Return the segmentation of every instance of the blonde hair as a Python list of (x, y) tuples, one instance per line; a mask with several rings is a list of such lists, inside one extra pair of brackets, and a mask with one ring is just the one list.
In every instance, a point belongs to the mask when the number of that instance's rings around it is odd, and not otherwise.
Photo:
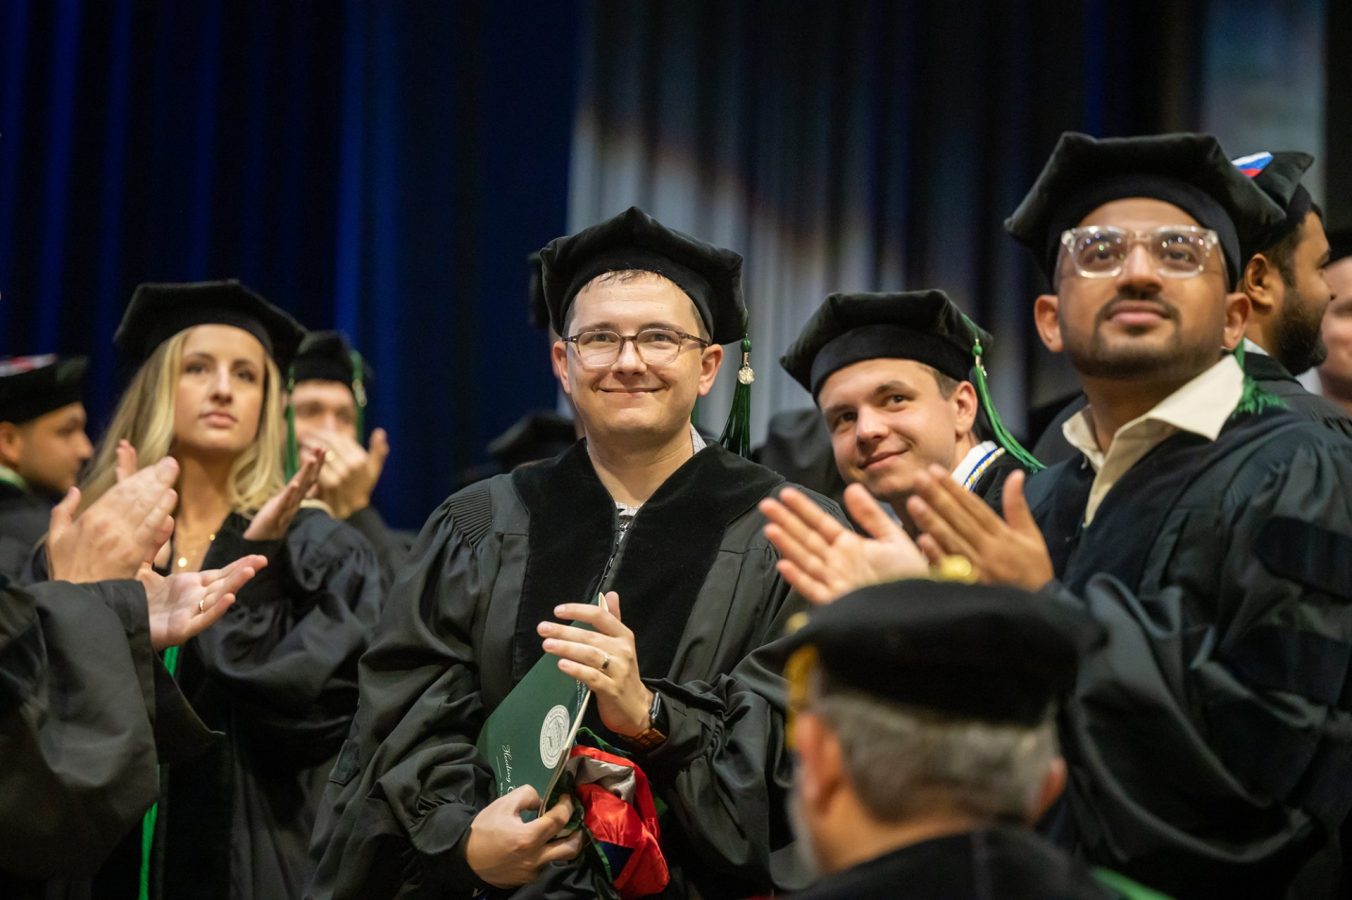
[[(136, 449), (138, 466), (152, 465), (172, 453), (174, 442), (175, 401), (183, 351), (191, 327), (162, 342), (136, 372), (118, 405), (110, 425), (100, 442), (89, 473), (81, 486), (81, 508), (89, 506), (116, 483), (117, 446), (124, 438)], [(281, 398), (282, 388), (280, 371), (270, 355), (265, 354), (264, 395), (255, 439), (231, 464), (227, 497), (232, 511), (250, 515), (284, 487), (283, 458), (286, 437)]]

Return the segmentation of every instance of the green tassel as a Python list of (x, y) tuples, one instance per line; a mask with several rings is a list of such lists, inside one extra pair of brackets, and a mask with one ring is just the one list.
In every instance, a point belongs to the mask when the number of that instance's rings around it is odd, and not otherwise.
[[(139, 890), (139, 900), (150, 900), (150, 867), (158, 813), (158, 803), (152, 805), (143, 817)], [(171, 676), (176, 675), (179, 652), (179, 647), (167, 647), (163, 657), (163, 664)]]
[(299, 470), (299, 450), (296, 430), (294, 405), (292, 399), (295, 384), (294, 375), (294, 367), (290, 367), (288, 371), (286, 391), (287, 391), (287, 403), (285, 411), (287, 426), (287, 440), (285, 464), (285, 478), (289, 482)]
[(742, 358), (740, 367), (737, 372), (737, 383), (734, 392), (730, 413), (719, 441), (724, 448), (745, 458), (751, 457), (750, 395), (755, 376), (750, 364), (751, 343), (747, 328), (748, 322), (747, 315), (744, 311), (743, 316), (744, 336), (741, 343)]
[(1245, 350), (1242, 339), (1233, 352), (1236, 361), (1244, 372), (1242, 393), (1238, 403), (1231, 417), (1242, 415), (1256, 415), (1271, 409), (1285, 409), (1287, 403), (1258, 384), (1245, 369)]
[(1124, 900), (1169, 900), (1168, 896), (1141, 885), (1122, 875), (1109, 869), (1097, 867), (1091, 870), (1093, 878), (1107, 886)]
[(356, 405), (356, 430), (357, 438), (360, 443), (365, 443), (365, 411), (367, 404), (367, 397), (364, 387), (364, 376), (363, 359), (359, 352), (352, 350), (350, 354), (353, 371), (352, 389)]
[(962, 313), (962, 319), (973, 339), (972, 352), (975, 360), (972, 372), (972, 380), (976, 389), (981, 407), (991, 428), (995, 442), (1032, 474), (1047, 468), (1021, 445), (1007, 429), (999, 415), (991, 398), (986, 379), (986, 373), (983, 361), (984, 350), (980, 337), (981, 331), (969, 317)]

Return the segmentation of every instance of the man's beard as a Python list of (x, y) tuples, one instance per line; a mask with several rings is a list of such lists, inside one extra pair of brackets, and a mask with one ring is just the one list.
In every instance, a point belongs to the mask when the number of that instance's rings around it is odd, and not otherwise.
[[(1111, 380), (1173, 381), (1192, 378), (1218, 359), (1219, 338), (1215, 345), (1188, 347), (1183, 342), (1178, 311), (1174, 306), (1156, 297), (1118, 297), (1104, 305), (1097, 316), (1087, 342), (1067, 332), (1065, 336), (1065, 350), (1074, 369), (1082, 376)], [(1132, 345), (1109, 347), (1102, 331), (1119, 301), (1142, 301), (1158, 304), (1175, 331), (1162, 345), (1146, 346)]]
[(1288, 285), (1287, 301), (1274, 321), (1271, 340), (1272, 346), (1265, 349), (1293, 375), (1298, 375), (1324, 362), (1328, 351), (1322, 339), (1322, 311), (1318, 317), (1310, 315), (1310, 305), (1304, 303), (1292, 286)]

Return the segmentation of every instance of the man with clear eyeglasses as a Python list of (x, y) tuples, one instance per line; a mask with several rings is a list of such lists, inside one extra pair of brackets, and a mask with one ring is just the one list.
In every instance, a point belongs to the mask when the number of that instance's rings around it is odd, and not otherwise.
[[(1250, 304), (1238, 288), (1242, 246), (1281, 221), (1283, 210), (1229, 163), (1214, 137), (1186, 134), (1102, 140), (1067, 133), (1006, 229), (1034, 252), (1053, 289), (1035, 300), (1035, 324), (1046, 347), (1069, 355), (1090, 405), (1064, 427), (1077, 455), (1029, 479), (1026, 499), (1018, 472), (1010, 478), (1003, 519), (954, 487), (942, 471), (919, 480), (912, 516), (941, 553), (966, 556), (981, 581), (1021, 585), (1051, 601), (1087, 608), (1109, 629), (1110, 641), (1081, 668), (1074, 698), (1064, 707), (1060, 735), (1070, 772), (1069, 800), (1051, 826), (1090, 861), (1177, 896), (1348, 897), (1341, 846), (1352, 801), (1352, 705), (1346, 701), (1352, 645), (1352, 442), (1285, 409), (1244, 374), (1231, 353), (1243, 337)], [(863, 583), (913, 574), (926, 563), (906, 534), (878, 527), (871, 539), (843, 533), (785, 492), (784, 504), (762, 504), (776, 525), (794, 586), (823, 601)]]
[[(709, 392), (724, 360), (723, 345), (744, 337), (740, 256), (667, 228), (636, 208), (553, 243), (542, 250), (544, 290), (553, 329), (562, 337), (551, 347), (555, 373), (575, 407), (585, 437), (559, 456), (471, 486), (451, 497), (428, 521), (362, 665), (360, 710), (330, 788), (331, 812), (320, 820), (312, 846), (318, 869), (307, 894), (322, 897), (401, 896), (403, 891), (459, 897), (490, 889), (517, 897), (612, 897), (616, 888), (580, 832), (565, 831), (574, 807), (566, 795), (530, 823), (520, 815), (543, 801), (529, 786), (494, 799), (492, 774), (474, 745), (485, 718), (538, 660), (547, 659), (593, 691), (589, 728), (633, 757), (663, 807), (660, 844), (671, 878), (662, 896), (746, 896), (800, 888), (806, 877), (793, 851), (785, 804), (793, 775), (784, 739), (782, 659), (774, 643), (804, 602), (781, 578), (756, 504), (784, 483), (782, 477), (702, 439), (690, 423), (695, 401)], [(585, 603), (604, 592), (605, 608)]]
[[(1236, 287), (1248, 296), (1251, 309), (1245, 332), (1243, 369), (1258, 385), (1279, 397), (1292, 412), (1352, 437), (1352, 420), (1335, 405), (1305, 389), (1295, 376), (1322, 362), (1327, 352), (1320, 335), (1321, 322), (1333, 292), (1325, 276), (1331, 250), (1323, 225), (1323, 212), (1299, 181), (1314, 159), (1306, 153), (1280, 151), (1251, 154), (1233, 161), (1234, 165), (1285, 211), (1282, 220), (1273, 228), (1255, 233), (1252, 243), (1240, 249), (1244, 261)], [(1068, 405), (1039, 438), (1035, 450), (1040, 459), (1056, 463), (1076, 453), (1061, 432), (1065, 423), (1084, 408), (1087, 402), (1082, 395)]]

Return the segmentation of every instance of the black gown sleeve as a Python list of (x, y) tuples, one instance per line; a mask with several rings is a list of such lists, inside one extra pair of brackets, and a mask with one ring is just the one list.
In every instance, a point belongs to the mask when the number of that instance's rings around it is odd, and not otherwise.
[(1281, 448), (1286, 459), (1255, 484), (1237, 486), (1186, 512), (1181, 526), (1159, 538), (1155, 554), (1169, 565), (1158, 591), (1137, 592), (1105, 574), (1093, 577), (1080, 597), (1052, 583), (1047, 595), (1088, 608), (1109, 629), (1109, 642), (1084, 665), (1061, 731), (1071, 765), (1071, 800), (1079, 841), (1092, 859), (1158, 889), (1175, 894), (1277, 896), (1298, 884), (1298, 896), (1334, 896), (1337, 873), (1337, 834), (1352, 804), (1352, 714), (1344, 693), (1352, 663), (1352, 501), (1352, 443), (1317, 439)]
[(258, 542), (246, 540), (238, 529), (227, 530), (216, 540), (205, 566), (211, 569), (253, 552), (267, 556), (270, 564), (239, 592), (235, 603), (221, 620), (191, 641), (209, 691), (227, 698), (238, 714), (232, 717), (238, 737), (301, 765), (328, 759), (336, 752), (351, 720), (357, 697), (356, 664), (377, 621), (384, 594), (381, 573), (370, 545), (351, 529), (320, 512), (302, 509), (282, 541)]
[(491, 566), (483, 560), (489, 540), (475, 542), (458, 526), (449, 501), (431, 516), (414, 548), (408, 570), (395, 587), (373, 643), (361, 662), (361, 702), (348, 739), (334, 768), (311, 843), (311, 856), (316, 868), (305, 896), (327, 898), (468, 897), (479, 884), (464, 859), (462, 844), (474, 815), (494, 797), (493, 775), (474, 746), (485, 716), (471, 638), (475, 616), (492, 584)]
[(25, 878), (73, 878), (92, 874), (158, 795), (157, 710), (165, 711), (167, 721), (184, 730), (164, 743), (185, 752), (201, 748), (209, 736), (165, 674), (150, 644), (144, 588), (137, 581), (116, 581), (82, 585), (51, 581), (23, 589), (0, 587), (0, 870)]
[(0, 482), (0, 574), (13, 582), (24, 583), (23, 575), (35, 547), (47, 532), (49, 522), (51, 506), (35, 496), (10, 484)]
[(792, 784), (793, 765), (785, 734), (786, 685), (782, 675), (786, 656), (781, 647), (789, 619), (806, 608), (806, 601), (777, 576), (774, 567), (777, 556), (769, 550), (743, 568), (738, 587), (767, 595), (761, 598), (742, 596), (729, 599), (733, 609), (758, 609), (766, 617), (753, 628), (750, 645), (755, 649), (730, 672), (708, 681), (673, 683), (665, 679), (647, 680), (648, 686), (663, 696), (668, 740), (648, 752), (635, 751), (635, 757), (668, 808), (668, 817), (684, 846), (683, 858), (700, 861), (700, 870), (683, 873), (688, 880), (728, 891), (730, 896), (743, 896), (802, 887), (802, 875), (790, 850), (776, 858), (773, 851), (788, 848), (792, 838), (784, 815)]
[(406, 532), (396, 531), (389, 526), (374, 506), (369, 505), (350, 516), (344, 521), (366, 538), (376, 552), (377, 558), (390, 583), (397, 579), (400, 569), (407, 559), (412, 545), (414, 536)]

